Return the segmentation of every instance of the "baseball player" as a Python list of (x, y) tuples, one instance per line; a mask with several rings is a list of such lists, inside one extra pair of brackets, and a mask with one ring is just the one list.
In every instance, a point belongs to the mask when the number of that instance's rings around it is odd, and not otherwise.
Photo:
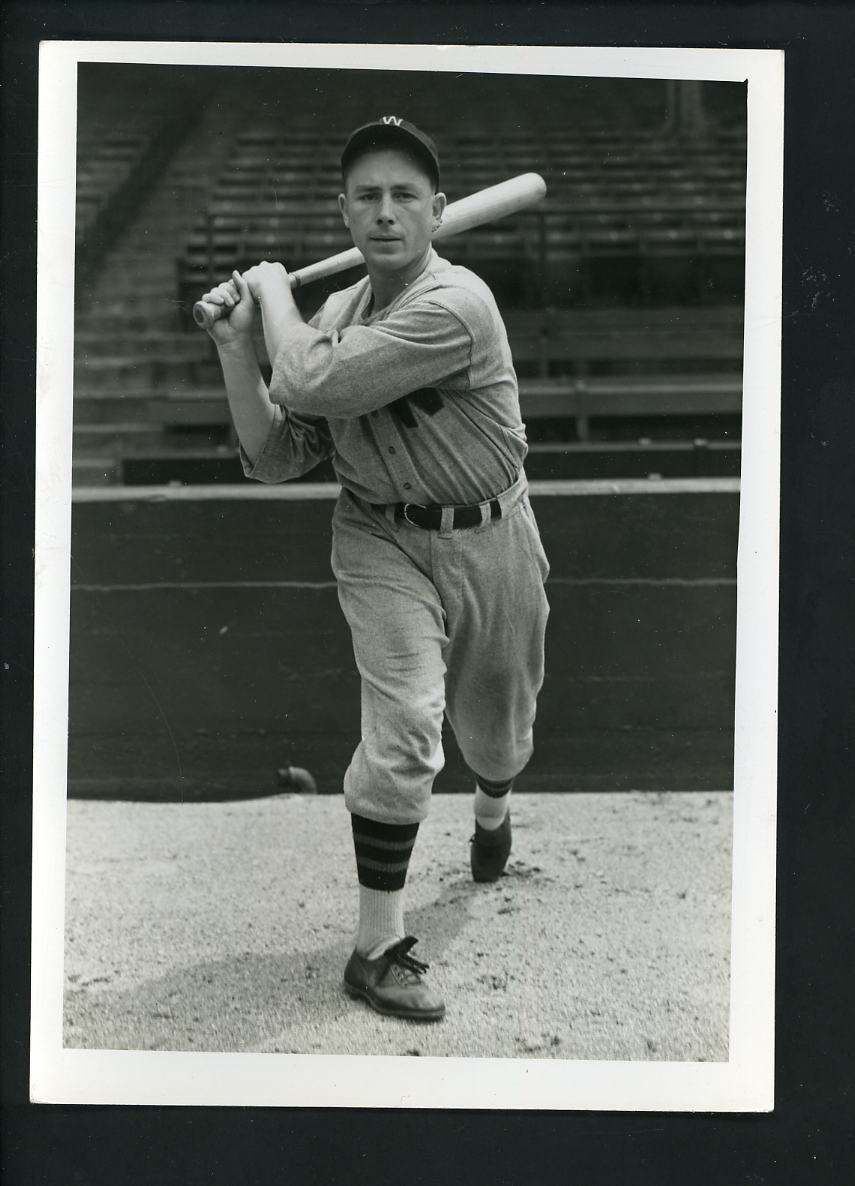
[[(229, 311), (212, 325), (246, 475), (266, 483), (292, 479), (331, 457), (341, 488), (333, 519), (332, 564), (361, 679), (361, 739), (344, 778), (345, 803), (351, 815), (359, 890), (359, 917), (355, 948), (344, 971), (344, 988), (381, 1013), (418, 1020), (439, 1020), (446, 1008), (425, 977), (427, 966), (410, 953), (416, 941), (404, 928), (403, 893), (410, 856), (443, 760), (441, 729), (446, 714), (474, 779), (474, 831), (469, 854), (474, 880), (492, 882), (502, 874), (511, 848), (510, 798), (513, 781), (531, 757), (536, 698), (542, 683), (548, 565), (528, 499), (523, 463), (527, 448), (507, 335), (492, 293), (476, 275), (439, 257), (430, 243), (447, 203), (439, 187), (439, 158), (434, 140), (403, 118), (387, 116), (355, 130), (342, 153), (343, 190), (338, 199), (343, 220), (367, 264), (367, 278), (331, 296), (307, 324), (297, 309), (283, 265), (264, 262), (219, 285), (202, 298)], [(251, 343), (258, 312), (273, 372), (267, 387)]]

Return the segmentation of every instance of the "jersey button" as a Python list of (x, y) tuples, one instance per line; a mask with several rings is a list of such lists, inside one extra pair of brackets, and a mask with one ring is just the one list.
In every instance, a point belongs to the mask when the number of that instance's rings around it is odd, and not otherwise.
[(394, 446), (389, 446), (387, 451), (391, 454), (395, 454), (396, 450)]
[(403, 488), (407, 490), (408, 490), (412, 489), (412, 485), (408, 482), (404, 482), (403, 484)]

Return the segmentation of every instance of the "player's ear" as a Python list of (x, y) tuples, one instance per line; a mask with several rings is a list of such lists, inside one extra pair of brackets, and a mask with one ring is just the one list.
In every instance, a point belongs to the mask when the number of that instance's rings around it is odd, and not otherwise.
[(341, 212), (345, 227), (349, 228), (349, 223), (347, 209), (347, 201), (346, 196), (343, 192), (338, 195), (338, 201), (340, 212)]
[(437, 192), (433, 198), (433, 205), (432, 209), (434, 221), (437, 227), (441, 222), (447, 203), (446, 195), (442, 192)]

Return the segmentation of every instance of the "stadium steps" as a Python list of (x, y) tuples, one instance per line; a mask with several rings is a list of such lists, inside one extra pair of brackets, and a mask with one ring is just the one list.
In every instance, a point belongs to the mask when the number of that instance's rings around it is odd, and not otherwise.
[(103, 308), (113, 317), (127, 311), (129, 332), (134, 332), (134, 317), (144, 311), (148, 323), (179, 330), (183, 325), (176, 304), (176, 280), (174, 260), (180, 255), (184, 243), (228, 159), (234, 134), (246, 115), (237, 84), (222, 83), (217, 102), (206, 104), (199, 120), (166, 164), (146, 200), (125, 227), (104, 260), (104, 264), (81, 309), (83, 316), (97, 318)]
[(120, 79), (103, 67), (84, 69), (79, 86), (79, 112), (82, 131), (77, 143), (76, 281), (79, 300), (89, 290), (111, 247), (147, 196), (166, 163), (191, 132), (196, 119), (198, 85), (185, 76), (168, 91), (154, 84), (151, 73), (130, 72)]
[[(280, 75), (271, 79), (267, 99), (221, 78), (201, 116), (163, 170), (147, 199), (116, 241), (76, 318), (75, 417), (77, 428), (75, 481), (114, 480), (123, 472), (122, 460), (162, 446), (185, 454), (201, 473), (205, 431), (222, 431), (229, 420), (218, 367), (209, 339), (189, 321), (190, 306), (207, 284), (207, 274), (179, 290), (177, 261), (199, 227), (201, 213), (221, 200), (233, 225), (242, 222), (230, 194), (243, 200), (262, 176), (278, 177), (290, 202), (299, 204), (289, 170), (304, 177), (303, 201), (323, 182), (324, 201), (329, 201), (328, 185), (338, 181), (334, 158), (341, 140), (338, 124), (352, 126), (353, 112), (339, 88), (328, 95), (328, 135), (318, 135), (317, 119), (289, 110)], [(718, 233), (725, 255), (740, 176), (731, 167), (732, 153), (709, 141), (697, 152), (632, 131), (631, 120), (616, 133), (611, 109), (602, 108), (602, 128), (591, 119), (578, 136), (570, 134), (583, 120), (534, 118), (535, 103), (510, 141), (499, 175), (488, 176), (493, 145), (485, 152), (478, 108), (460, 118), (444, 159), (461, 163), (453, 184), (467, 190), (499, 179), (542, 151), (551, 197), (571, 215), (556, 284), (567, 289), (579, 254), (579, 222), (585, 220), (601, 237), (602, 256), (614, 255), (618, 267), (628, 240), (616, 220), (632, 201), (642, 223), (667, 231), (687, 215)], [(520, 359), (531, 361), (537, 373), (522, 376), (523, 404), (535, 420), (575, 422), (579, 434), (579, 400), (593, 389), (577, 366), (551, 353), (543, 374), (541, 354), (523, 344)], [(488, 280), (500, 283), (510, 256), (518, 273), (521, 252), (536, 261), (538, 248), (531, 235), (521, 235), (508, 221), (478, 235)], [(306, 248), (325, 255), (324, 237), (337, 219), (319, 219), (320, 234), (305, 236)], [(257, 177), (243, 176), (237, 150), (240, 144), (257, 159)], [(673, 210), (658, 212), (652, 202), (665, 184), (673, 185)], [(653, 160), (658, 179), (639, 180), (636, 161)], [(360, 95), (360, 102), (388, 110), (393, 99), (383, 92), (375, 97)], [(606, 172), (614, 199), (610, 209), (601, 184)], [(499, 81), (495, 89), (496, 112), (507, 102)], [(456, 242), (455, 254), (467, 254), (466, 236)], [(236, 262), (229, 250), (220, 258), (223, 268)], [(518, 296), (532, 297), (520, 283)], [(526, 281), (535, 289), (536, 273)], [(443, 119), (438, 105), (436, 125)]]
[[(531, 443), (525, 469), (530, 480), (579, 480), (738, 477), (740, 472), (740, 440), (722, 441), (698, 437), (691, 440), (660, 441), (639, 437), (632, 441), (555, 442)], [(169, 450), (129, 450), (121, 459), (121, 479), (124, 485), (184, 485), (241, 483), (245, 480), (236, 449), (228, 444), (210, 448), (200, 445), (194, 448), (176, 446)], [(333, 481), (335, 475), (329, 462), (324, 462), (300, 480), (312, 482)]]
[(118, 422), (111, 424), (76, 424), (73, 430), (75, 456), (90, 463), (97, 461), (102, 462), (111, 471), (125, 458), (143, 453), (168, 454), (181, 451), (206, 454), (224, 447), (233, 455), (235, 450), (224, 427), (201, 426), (202, 432), (175, 430), (145, 422)]
[(739, 477), (741, 454), (740, 442), (715, 440), (699, 437), (689, 440), (663, 441), (645, 437), (627, 441), (531, 442), (525, 465), (528, 480), (592, 480), (636, 478)]
[(201, 360), (214, 356), (215, 347), (208, 337), (199, 333), (193, 335), (178, 331), (156, 329), (142, 332), (137, 325), (122, 324), (118, 318), (111, 334), (106, 334), (99, 329), (95, 330), (77, 328), (75, 344), (79, 361), (86, 361), (106, 357), (112, 354), (136, 354), (143, 357), (156, 357), (171, 361)]
[[(147, 197), (106, 254), (100, 273), (85, 290), (79, 291), (75, 325), (74, 399), (75, 423), (73, 482), (78, 485), (100, 485), (121, 482), (121, 458), (144, 448), (175, 449), (182, 429), (201, 431), (208, 416), (202, 410), (206, 387), (221, 381), (211, 341), (195, 327), (187, 328), (188, 310), (179, 307), (175, 263), (184, 242), (227, 159), (235, 132), (245, 117), (245, 105), (234, 83), (224, 82), (218, 91), (218, 101), (205, 106), (202, 116), (165, 166)], [(185, 394), (190, 390), (202, 392), (201, 401)], [(225, 399), (220, 385), (219, 403)]]
[(207, 388), (175, 384), (165, 391), (144, 387), (137, 389), (123, 387), (120, 394), (111, 388), (104, 390), (93, 390), (75, 397), (75, 424), (80, 427), (92, 425), (114, 425), (126, 420), (167, 427), (207, 425), (214, 427), (229, 426), (230, 419), (225, 391), (221, 384)]
[(107, 487), (116, 485), (121, 483), (121, 464), (119, 460), (113, 458), (89, 457), (81, 457), (74, 455), (72, 463), (72, 486), (77, 487)]

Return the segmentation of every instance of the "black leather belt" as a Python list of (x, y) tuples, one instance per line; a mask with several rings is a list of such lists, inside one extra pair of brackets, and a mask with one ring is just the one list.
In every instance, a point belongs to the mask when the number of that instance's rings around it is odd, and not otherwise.
[[(408, 503), (394, 504), (394, 512), (396, 520), (402, 520), (426, 530), (440, 530), (442, 524), (443, 506), (426, 506)], [(454, 506), (451, 526), (454, 530), (478, 526), (482, 523), (482, 504)], [(501, 517), (502, 511), (498, 498), (494, 498), (489, 501), (491, 521)], [(377, 510), (386, 511), (385, 505), (372, 504)]]

